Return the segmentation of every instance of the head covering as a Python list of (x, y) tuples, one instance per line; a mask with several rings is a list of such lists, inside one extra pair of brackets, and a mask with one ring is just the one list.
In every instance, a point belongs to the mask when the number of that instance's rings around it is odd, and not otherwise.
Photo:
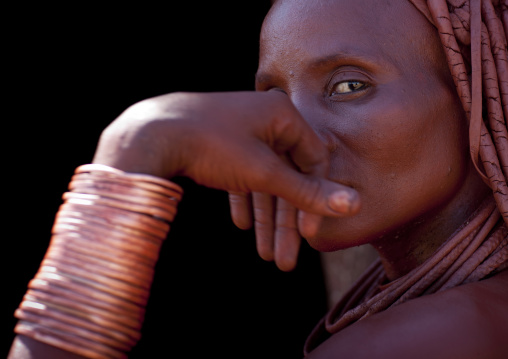
[(492, 189), (493, 196), (489, 196), (480, 207), (427, 261), (404, 276), (386, 284), (386, 275), (380, 261), (375, 261), (336, 306), (319, 322), (306, 341), (304, 351), (306, 355), (328, 337), (357, 321), (384, 310), (420, 296), (434, 293), (464, 284), (481, 280), (508, 267), (508, 132), (507, 128), (508, 110), (508, 56), (507, 49), (508, 27), (508, 0), (408, 0), (437, 28), (452, 76), (469, 124), (469, 143), (472, 162), (485, 183)]
[(438, 30), (459, 97), (468, 119), (471, 159), (487, 185), (491, 188), (498, 207), (504, 219), (508, 224), (508, 133), (507, 129), (508, 107), (508, 57), (507, 53), (508, 13), (508, 3), (504, 0), (409, 0)]

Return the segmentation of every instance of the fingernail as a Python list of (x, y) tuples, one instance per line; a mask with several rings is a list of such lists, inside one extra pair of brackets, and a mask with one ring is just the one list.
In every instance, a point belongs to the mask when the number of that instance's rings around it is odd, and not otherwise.
[(336, 212), (343, 213), (349, 213), (351, 209), (352, 199), (353, 201), (353, 196), (349, 192), (345, 191), (338, 191), (333, 193), (329, 196), (328, 203), (329, 207)]

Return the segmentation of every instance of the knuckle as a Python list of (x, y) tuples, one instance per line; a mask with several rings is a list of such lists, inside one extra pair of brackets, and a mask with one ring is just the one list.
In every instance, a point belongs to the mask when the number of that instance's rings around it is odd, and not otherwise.
[(321, 201), (322, 193), (322, 186), (320, 181), (315, 180), (311, 181), (305, 181), (302, 185), (297, 192), (298, 196), (298, 201), (303, 208), (302, 209), (310, 211), (319, 207)]
[(261, 192), (266, 192), (270, 193), (274, 183), (279, 180), (279, 176), (276, 174), (280, 172), (281, 165), (283, 166), (279, 158), (274, 155), (268, 156), (261, 161), (259, 161), (257, 166), (252, 172), (253, 187), (255, 187), (251, 189), (255, 191), (258, 190)]

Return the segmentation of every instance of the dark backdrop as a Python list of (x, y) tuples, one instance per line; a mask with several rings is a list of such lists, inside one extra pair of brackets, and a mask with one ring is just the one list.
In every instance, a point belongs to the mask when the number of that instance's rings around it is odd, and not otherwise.
[[(4, 66), (3, 127), (3, 153), (2, 176), (4, 198), (2, 267), (3, 271), (2, 350), (8, 351), (15, 322), (12, 314), (37, 268), (47, 246), (53, 219), (74, 168), (91, 160), (101, 130), (129, 105), (145, 98), (174, 91), (223, 91), (252, 89), (258, 54), (258, 35), (263, 17), (269, 7), (269, 0), (245, 1), (172, 1), (162, 6), (137, 3), (112, 7), (73, 4), (54, 7), (39, 5), (29, 7), (17, 6), (4, 13), (8, 26), (3, 56), (9, 63)], [(184, 184), (186, 193), (168, 240), (163, 247), (145, 323), (143, 338), (131, 358), (199, 357), (212, 355), (224, 358), (301, 358), (303, 340), (327, 308), (318, 255), (305, 245), (299, 267), (293, 273), (282, 273), (271, 263), (264, 262), (256, 256), (253, 232), (235, 229), (229, 218), (226, 194), (200, 187), (187, 180)]]

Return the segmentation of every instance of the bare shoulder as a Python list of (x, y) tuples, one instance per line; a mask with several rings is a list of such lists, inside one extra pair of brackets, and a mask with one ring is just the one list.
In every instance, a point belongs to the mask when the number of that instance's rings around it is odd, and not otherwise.
[(334, 335), (310, 354), (309, 359), (334, 358), (338, 356), (349, 358), (388, 358), (392, 359), (401, 358), (456, 358), (467, 359), (478, 358), (487, 359), (508, 358), (508, 270), (483, 281), (469, 284), (431, 295), (415, 299), (363, 320)]

